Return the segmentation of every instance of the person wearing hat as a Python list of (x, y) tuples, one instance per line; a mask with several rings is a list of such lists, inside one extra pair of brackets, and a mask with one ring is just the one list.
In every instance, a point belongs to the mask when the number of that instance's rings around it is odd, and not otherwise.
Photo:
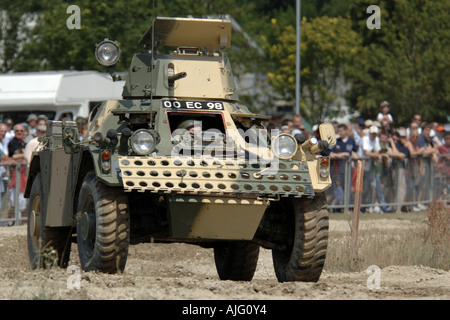
[(389, 103), (387, 101), (383, 101), (380, 105), (380, 112), (377, 117), (377, 121), (380, 123), (386, 122), (389, 126), (392, 125), (393, 121), (393, 118), (391, 114), (389, 113), (390, 109)]
[[(380, 160), (381, 162), (381, 157), (379, 153), (381, 149), (378, 136), (378, 129), (376, 126), (372, 126), (368, 129), (368, 134), (362, 137), (360, 146), (358, 152), (359, 157), (363, 158), (367, 157), (371, 158), (368, 160)], [(366, 161), (365, 164), (364, 171), (368, 172), (370, 168), (370, 161)]]
[(40, 120), (45, 120), (45, 121), (49, 120), (47, 116), (43, 114), (41, 114), (39, 115), (37, 120), (39, 121)]
[(198, 132), (202, 130), (201, 123), (203, 122), (196, 120), (192, 119), (189, 119), (182, 121), (172, 133), (172, 135), (173, 139), (178, 140), (185, 136), (186, 132), (190, 134), (190, 136), (194, 135), (197, 131)]
[[(192, 132), (196, 132), (201, 131), (201, 121), (196, 120), (192, 119), (187, 119), (189, 120), (185, 120), (178, 125), (177, 130), (179, 129), (186, 130), (190, 133)], [(199, 123), (200, 125), (200, 126), (198, 125)]]
[(27, 118), (27, 123), (29, 127), (29, 134), (35, 137), (36, 133), (36, 127), (38, 118), (36, 114), (32, 113)]
[(435, 136), (433, 137), (433, 141), (438, 147), (445, 145), (445, 127), (441, 125), (438, 125), (435, 129)]
[(373, 126), (373, 121), (369, 119), (368, 118), (365, 122), (365, 128), (368, 129), (372, 126)]
[(379, 131), (378, 127), (372, 125), (369, 129), (369, 134), (363, 137), (361, 143), (358, 154), (362, 158), (366, 158), (364, 169), (363, 192), (363, 203), (368, 204), (374, 204), (376, 199), (372, 199), (372, 186), (375, 186), (376, 198), (383, 212), (389, 212), (381, 187), (381, 173), (379, 169), (381, 166), (383, 155), (380, 153), (381, 149), (380, 143), (378, 135)]
[(32, 139), (32, 140), (28, 142), (25, 148), (24, 154), (25, 160), (26, 160), (28, 164), (30, 164), (33, 152), (38, 151), (42, 149), (42, 144), (43, 143), (39, 142), (39, 138), (43, 137), (46, 135), (47, 127), (44, 125), (38, 125), (36, 128), (36, 137)]
[(197, 156), (201, 156), (202, 152), (201, 147), (199, 149), (196, 147), (201, 146), (202, 132), (202, 122), (198, 120), (191, 119), (187, 119), (179, 123), (176, 128), (172, 133), (172, 141), (177, 144), (173, 149), (172, 156), (180, 155), (187, 156), (193, 155)]

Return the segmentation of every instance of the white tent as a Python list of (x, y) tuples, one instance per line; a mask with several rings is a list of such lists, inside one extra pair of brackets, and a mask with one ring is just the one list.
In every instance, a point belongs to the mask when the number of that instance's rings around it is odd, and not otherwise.
[(53, 71), (49, 72), (0, 74), (0, 112), (27, 112), (50, 111), (56, 112), (55, 120), (63, 113), (71, 112), (74, 119), (78, 116), (87, 117), (89, 114), (89, 106), (91, 102), (96, 102), (114, 99), (120, 100), (124, 83), (124, 81), (113, 82), (110, 76), (106, 74), (99, 73), (95, 71)]

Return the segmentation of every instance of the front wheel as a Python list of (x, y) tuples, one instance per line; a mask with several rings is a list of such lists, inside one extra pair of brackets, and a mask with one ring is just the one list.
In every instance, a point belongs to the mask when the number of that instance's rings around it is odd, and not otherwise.
[(297, 281), (308, 282), (317, 282), (322, 272), (325, 261), (328, 239), (328, 230), (329, 222), (327, 206), (325, 194), (317, 194), (314, 199), (289, 199), (290, 205), (286, 206), (291, 211), (286, 214), (292, 214), (292, 224), (286, 224), (285, 228), (290, 228), (291, 239), (287, 241), (286, 249), (282, 250), (272, 250), (273, 261), (275, 271), (278, 281), (283, 282)]
[(32, 269), (43, 268), (48, 268), (55, 266), (66, 268), (68, 264), (70, 256), (71, 236), (71, 228), (63, 227), (50, 227), (46, 226), (46, 210), (44, 206), (44, 192), (41, 175), (39, 172), (33, 181), (32, 187), (30, 193), (30, 202), (28, 214), (28, 220), (27, 237), (29, 258)]
[(214, 258), (217, 271), (221, 280), (246, 281), (251, 281), (255, 272), (259, 255), (259, 246), (254, 243), (246, 241), (225, 241), (217, 244), (214, 248)]
[(77, 210), (77, 241), (80, 260), (83, 270), (88, 271), (98, 271), (108, 273), (124, 272), (128, 253), (130, 226), (127, 197), (123, 194), (123, 190), (109, 187), (97, 181), (95, 172), (91, 171), (85, 177), (79, 194)]

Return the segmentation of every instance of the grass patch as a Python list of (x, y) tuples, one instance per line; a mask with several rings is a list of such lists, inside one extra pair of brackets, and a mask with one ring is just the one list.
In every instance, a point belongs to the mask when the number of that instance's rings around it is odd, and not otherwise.
[[(368, 266), (376, 265), (382, 268), (393, 265), (407, 266), (416, 265), (421, 265), (450, 271), (450, 238), (449, 234), (450, 216), (449, 210), (445, 208), (435, 208), (431, 207), (427, 212), (403, 214), (362, 214), (360, 220), (392, 219), (407, 220), (414, 222), (421, 222), (426, 221), (426, 223), (404, 229), (388, 229), (384, 230), (376, 229), (359, 230), (357, 252), (353, 255), (351, 238), (349, 232), (330, 232), (325, 270), (337, 272), (348, 272), (365, 270)], [(337, 218), (336, 220), (349, 220), (352, 216), (340, 214), (346, 219)], [(330, 219), (336, 219), (332, 213)]]

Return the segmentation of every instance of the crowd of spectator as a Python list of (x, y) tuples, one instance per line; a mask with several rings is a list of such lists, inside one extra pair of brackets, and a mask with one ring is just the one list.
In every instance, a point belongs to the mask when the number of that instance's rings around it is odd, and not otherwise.
[[(44, 115), (37, 115), (32, 113), (28, 115), (26, 122), (15, 123), (10, 119), (5, 120), (0, 126), (0, 156), (1, 160), (0, 167), (0, 209), (8, 208), (8, 218), (12, 218), (15, 212), (16, 196), (16, 190), (18, 190), (18, 204), (19, 210), (22, 216), (27, 212), (28, 200), (24, 198), (24, 194), (27, 178), (27, 167), (31, 160), (32, 153), (39, 150), (42, 146), (38, 139), (46, 135), (48, 117)], [(80, 133), (81, 139), (86, 131), (87, 120), (84, 118), (77, 118), (76, 122)], [(16, 185), (16, 174), (20, 172), (19, 186)], [(8, 223), (13, 225), (13, 222)]]
[[(449, 191), (450, 163), (450, 132), (446, 132), (443, 124), (423, 122), (421, 114), (414, 114), (408, 127), (396, 126), (394, 117), (390, 114), (390, 104), (386, 100), (380, 104), (380, 112), (375, 120), (358, 118), (354, 123), (334, 123), (337, 139), (336, 145), (331, 147), (327, 154), (331, 159), (331, 173), (333, 185), (327, 192), (328, 203), (341, 207), (347, 194), (350, 205), (354, 200), (356, 168), (355, 161), (359, 159), (365, 159), (363, 186), (362, 211), (380, 212), (401, 211), (417, 211), (425, 209), (431, 188), (432, 180), (435, 187), (436, 196)], [(14, 124), (11, 119), (7, 119), (4, 123), (0, 123), (0, 156), (1, 160), (0, 171), (0, 208), (5, 208), (5, 199), (9, 201), (8, 217), (14, 217), (16, 192), (19, 189), (18, 202), (19, 210), (23, 216), (28, 205), (27, 200), (23, 198), (27, 176), (26, 172), (32, 153), (41, 147), (38, 138), (46, 135), (48, 117), (44, 115), (29, 114), (26, 122)], [(280, 116), (273, 116), (267, 126), (268, 131), (277, 129), (284, 133), (301, 134), (307, 139), (311, 136), (321, 137), (315, 124), (311, 131), (306, 130), (300, 115), (294, 115), (292, 119), (284, 119)], [(87, 119), (77, 117), (76, 122), (82, 139), (86, 131)], [(16, 185), (16, 174), (20, 171), (20, 186)]]
[[(380, 111), (375, 120), (358, 118), (354, 123), (334, 123), (337, 139), (336, 145), (330, 148), (329, 155), (331, 159), (331, 173), (333, 184), (332, 188), (327, 191), (327, 198), (329, 203), (338, 207), (343, 206), (345, 194), (349, 196), (347, 200), (351, 204), (354, 200), (354, 196), (356, 172), (356, 160), (365, 159), (362, 201), (362, 211), (374, 212), (407, 211), (421, 211), (427, 208), (426, 204), (430, 197), (430, 192), (434, 192), (433, 198), (437, 198), (449, 192), (450, 154), (450, 132), (446, 132), (443, 124), (434, 122), (430, 123), (424, 122), (420, 114), (414, 114), (409, 125), (405, 127), (396, 125), (395, 120), (390, 111), (390, 104), (384, 100), (380, 105)], [(317, 124), (312, 128), (312, 132), (308, 132), (303, 125), (301, 116), (295, 115), (292, 120), (275, 117), (269, 122), (268, 129), (278, 129), (284, 132), (294, 134), (301, 133), (308, 139), (310, 135), (319, 136)]]

